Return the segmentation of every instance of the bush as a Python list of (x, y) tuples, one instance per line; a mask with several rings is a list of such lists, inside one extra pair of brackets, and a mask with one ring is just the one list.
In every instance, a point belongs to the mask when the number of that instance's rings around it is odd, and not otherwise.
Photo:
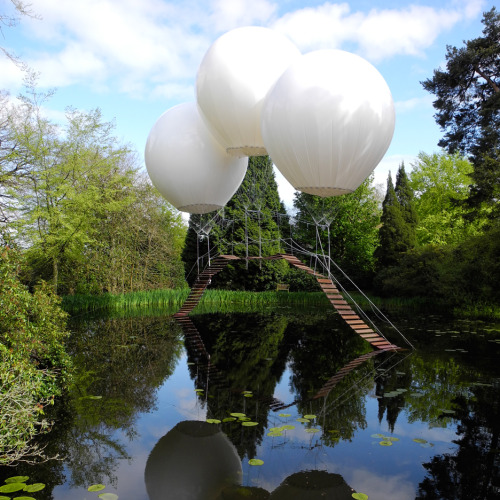
[(32, 294), (20, 282), (17, 275), (19, 257), (13, 250), (3, 249), (0, 254), (0, 404), (1, 411), (0, 424), (0, 464), (5, 464), (25, 456), (39, 454), (37, 448), (30, 443), (33, 437), (41, 431), (48, 428), (48, 423), (43, 420), (43, 408), (61, 394), (70, 377), (70, 359), (64, 348), (64, 342), (67, 335), (66, 326), (66, 315), (59, 306), (59, 299), (46, 284), (39, 285)]

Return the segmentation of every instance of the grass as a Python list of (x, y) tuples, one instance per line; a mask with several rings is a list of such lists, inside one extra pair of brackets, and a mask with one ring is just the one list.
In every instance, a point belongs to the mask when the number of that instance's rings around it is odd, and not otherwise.
[[(146, 292), (135, 292), (124, 294), (105, 294), (97, 296), (91, 295), (76, 295), (63, 297), (62, 307), (69, 313), (91, 312), (101, 310), (128, 310), (138, 308), (165, 308), (173, 310), (180, 308), (189, 293), (189, 289), (170, 289), (168, 290), (157, 290)], [(221, 311), (222, 308), (229, 310), (239, 309), (243, 307), (247, 310), (254, 308), (259, 309), (264, 307), (302, 305), (327, 305), (328, 301), (322, 292), (294, 292), (288, 293), (272, 291), (259, 292), (234, 291), (209, 289), (203, 295), (195, 311), (206, 309)]]

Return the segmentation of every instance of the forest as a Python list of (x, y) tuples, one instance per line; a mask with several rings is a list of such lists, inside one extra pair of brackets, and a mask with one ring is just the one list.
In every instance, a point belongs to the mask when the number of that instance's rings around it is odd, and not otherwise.
[[(484, 14), (482, 36), (464, 43), (464, 47), (447, 47), (446, 69), (438, 69), (422, 85), (435, 99), (436, 120), (444, 132), (437, 152), (421, 152), (412, 165), (401, 164), (394, 177), (388, 176), (385, 194), (378, 191), (370, 177), (352, 194), (326, 198), (296, 192), (291, 214), (280, 199), (270, 157), (251, 157), (244, 183), (222, 211), (201, 216), (191, 215), (187, 227), (181, 216), (151, 185), (137, 153), (117, 139), (114, 123), (104, 121), (99, 108), (86, 112), (68, 107), (63, 126), (44, 116), (43, 108), (52, 96), (39, 92), (35, 75), (26, 69), (25, 90), (16, 101), (5, 91), (0, 92), (0, 408), (0, 451), (0, 463), (22, 456), (31, 437), (48, 426), (43, 410), (71, 383), (71, 362), (64, 350), (67, 315), (60, 306), (64, 297), (113, 295), (162, 290), (185, 292), (197, 274), (200, 256), (210, 254), (231, 253), (241, 256), (264, 256), (287, 251), (286, 241), (292, 239), (309, 253), (329, 252), (333, 261), (366, 291), (375, 296), (425, 300), (443, 313), (458, 314), (462, 311), (498, 318), (500, 267), (499, 187), (500, 183), (500, 14), (493, 8)], [(290, 285), (290, 291), (315, 291), (314, 283), (281, 260), (260, 264), (256, 261), (230, 266), (213, 281), (214, 288), (250, 291), (275, 290), (277, 282)], [(18, 418), (28, 424), (12, 430), (8, 422)]]

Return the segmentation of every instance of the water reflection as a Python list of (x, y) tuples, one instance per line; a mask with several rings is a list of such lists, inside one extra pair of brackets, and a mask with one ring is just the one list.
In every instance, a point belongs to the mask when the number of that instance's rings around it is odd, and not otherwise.
[[(239, 420), (216, 425), (200, 424), (222, 435), (238, 465), (239, 477), (215, 487), (214, 500), (237, 498), (274, 498), (279, 487), (296, 481), (287, 479), (306, 470), (341, 475), (349, 486), (369, 494), (370, 499), (486, 499), (499, 497), (500, 401), (499, 345), (485, 327), (469, 325), (462, 331), (460, 325), (416, 323), (411, 341), (417, 345), (416, 353), (383, 353), (370, 358), (347, 373), (330, 391), (321, 392), (338, 370), (367, 353), (368, 345), (343, 327), (341, 319), (324, 311), (296, 314), (275, 312), (268, 314), (210, 314), (191, 317), (193, 331), (184, 333), (173, 317), (146, 317), (85, 320), (74, 325), (70, 348), (75, 361), (77, 381), (66, 402), (57, 406), (55, 431), (41, 440), (50, 455), (58, 454), (65, 459), (32, 466), (20, 464), (14, 469), (0, 470), (0, 480), (13, 475), (25, 475), (48, 486), (35, 495), (36, 500), (86, 498), (88, 485), (101, 482), (124, 499), (148, 500), (143, 474), (149, 461), (162, 448), (154, 446), (183, 420), (224, 419), (234, 412), (244, 413), (259, 425), (244, 428)], [(296, 427), (279, 436), (269, 436), (270, 429), (286, 425)], [(396, 437), (392, 446), (383, 447), (375, 436)], [(263, 467), (249, 467), (248, 458), (263, 458)], [(300, 423), (295, 419), (308, 414), (316, 417)]]
[(216, 426), (205, 422), (195, 421), (184, 421), (179, 423), (158, 441), (148, 457), (145, 470), (145, 479), (146, 487), (150, 500), (216, 500), (224, 488), (241, 483), (242, 472), (241, 462), (234, 447), (224, 433)]

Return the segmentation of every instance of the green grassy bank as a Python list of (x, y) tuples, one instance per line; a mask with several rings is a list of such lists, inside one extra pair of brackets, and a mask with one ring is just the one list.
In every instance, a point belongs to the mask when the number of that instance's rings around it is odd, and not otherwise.
[[(330, 306), (323, 292), (278, 292), (274, 291), (256, 292), (209, 289), (204, 294), (193, 313), (224, 312), (256, 312), (264, 308), (281, 307)], [(102, 311), (131, 311), (141, 309), (161, 309), (168, 314), (172, 314), (178, 310), (189, 295), (189, 289), (172, 289), (122, 294), (84, 295), (63, 296), (62, 307), (71, 314)], [(358, 292), (349, 292), (350, 301), (368, 311), (372, 304), (381, 309), (392, 311), (417, 312), (432, 312), (462, 318), (500, 319), (500, 307), (489, 304), (464, 304), (459, 307), (442, 304), (436, 301), (421, 297), (405, 298), (382, 298), (371, 295), (367, 297)]]

